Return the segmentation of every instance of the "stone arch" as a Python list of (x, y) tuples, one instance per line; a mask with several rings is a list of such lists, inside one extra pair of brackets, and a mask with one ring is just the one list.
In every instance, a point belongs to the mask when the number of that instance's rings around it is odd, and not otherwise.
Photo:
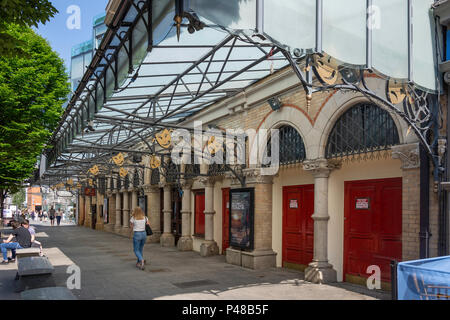
[[(294, 105), (287, 104), (282, 107), (279, 111), (271, 111), (262, 121), (259, 125), (257, 129), (257, 134), (261, 128), (269, 130), (272, 129), (277, 129), (283, 126), (290, 126), (294, 128), (299, 134), (303, 141), (305, 147), (306, 159), (309, 159), (310, 147), (308, 144), (308, 137), (314, 130), (311, 119), (305, 114), (303, 110), (298, 107)], [(265, 150), (259, 150), (259, 155), (260, 157)]]
[[(316, 142), (313, 141), (309, 142), (313, 144), (312, 149), (315, 156), (314, 158), (325, 158), (326, 147), (330, 133), (333, 129), (335, 124), (346, 111), (361, 103), (373, 103), (366, 98), (356, 93), (345, 93), (339, 92), (332, 97), (323, 108), (318, 116), (315, 124), (315, 128), (321, 134), (316, 137)], [(377, 106), (389, 113), (397, 129), (400, 144), (416, 142), (417, 138), (413, 133), (407, 134), (408, 128), (407, 124), (397, 115), (383, 105), (377, 104)]]

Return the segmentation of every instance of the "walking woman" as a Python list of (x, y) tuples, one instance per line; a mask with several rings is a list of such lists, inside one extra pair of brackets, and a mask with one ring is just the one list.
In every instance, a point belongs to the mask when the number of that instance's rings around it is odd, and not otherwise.
[(133, 244), (134, 252), (138, 260), (136, 266), (136, 267), (144, 271), (145, 265), (145, 261), (143, 257), (143, 250), (147, 237), (145, 229), (145, 225), (148, 224), (148, 220), (145, 216), (143, 211), (139, 206), (133, 210), (132, 214), (132, 218), (130, 220), (130, 226), (133, 230), (134, 234), (133, 239)]

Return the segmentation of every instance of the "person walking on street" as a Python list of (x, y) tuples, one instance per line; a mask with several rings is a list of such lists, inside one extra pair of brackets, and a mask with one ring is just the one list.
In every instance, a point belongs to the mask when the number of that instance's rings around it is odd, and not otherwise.
[[(16, 221), (12, 222), (13, 231), (9, 236), (7, 240), (3, 240), (3, 242), (0, 246), (3, 257), (2, 265), (7, 264), (15, 261), (16, 253), (16, 249), (31, 248), (31, 237), (32, 239), (30, 232), (26, 228), (22, 227), (20, 223)], [(8, 248), (12, 253), (11, 259), (8, 259), (7, 252)], [(16, 241), (12, 241), (14, 237)]]
[(51, 226), (54, 226), (54, 222), (56, 213), (55, 208), (54, 210), (53, 205), (49, 211), (49, 217), (51, 222)]
[(62, 217), (62, 210), (60, 209), (58, 209), (56, 213), (57, 226), (60, 226), (61, 219)]
[(134, 252), (137, 258), (137, 262), (136, 267), (144, 271), (145, 265), (145, 261), (143, 255), (143, 250), (147, 237), (145, 229), (146, 224), (149, 224), (147, 218), (140, 207), (138, 207), (133, 210), (132, 216), (130, 220), (130, 226), (133, 230), (134, 233), (133, 238), (133, 246)]

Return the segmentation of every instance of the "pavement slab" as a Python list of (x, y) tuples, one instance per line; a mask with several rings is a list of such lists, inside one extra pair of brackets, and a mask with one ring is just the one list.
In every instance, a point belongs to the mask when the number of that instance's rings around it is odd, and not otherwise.
[[(148, 263), (144, 271), (137, 269), (131, 239), (114, 234), (68, 224), (52, 227), (44, 223), (35, 225), (37, 232), (42, 235), (39, 240), (43, 243), (44, 253), (56, 269), (53, 275), (56, 286), (65, 287), (72, 273), (68, 273), (68, 266), (77, 265), (81, 271), (81, 288), (71, 291), (80, 300), (140, 300), (145, 299), (168, 300), (172, 299), (183, 300), (288, 300), (361, 300), (390, 299), (390, 293), (378, 290), (372, 291), (360, 286), (344, 283), (329, 285), (318, 285), (305, 282), (303, 273), (289, 269), (275, 268), (264, 270), (251, 270), (227, 264), (224, 256), (218, 256), (203, 258), (196, 252), (179, 252), (174, 248), (163, 248), (158, 244), (145, 244), (144, 255)], [(14, 293), (14, 278), (17, 268), (16, 263), (0, 267), (0, 300), (21, 300), (20, 294)]]

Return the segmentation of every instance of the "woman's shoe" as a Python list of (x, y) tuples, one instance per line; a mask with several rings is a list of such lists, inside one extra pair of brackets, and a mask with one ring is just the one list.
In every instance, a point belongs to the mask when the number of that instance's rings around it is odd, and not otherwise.
[(145, 269), (145, 260), (141, 261), (140, 269), (143, 270)]
[(6, 260), (5, 262), (5, 260), (0, 263), (2, 265), (8, 265), (9, 263), (10, 262)]

